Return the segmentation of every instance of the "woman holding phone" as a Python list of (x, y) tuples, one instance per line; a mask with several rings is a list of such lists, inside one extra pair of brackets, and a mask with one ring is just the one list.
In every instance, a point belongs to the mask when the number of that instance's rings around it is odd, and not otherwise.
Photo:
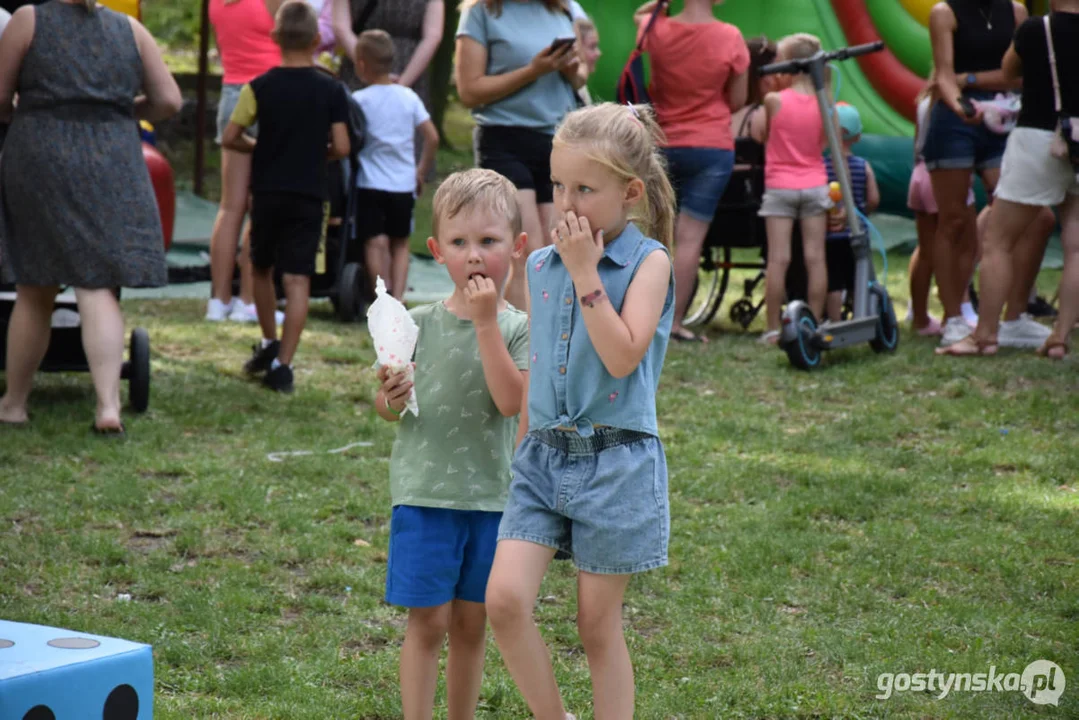
[[(525, 230), (528, 236), (528, 253), (547, 244), (547, 229), (552, 226), (553, 194), (550, 178), (550, 156), (554, 131), (565, 115), (577, 106), (576, 92), (586, 80), (575, 46), (575, 33), (571, 14), (562, 0), (465, 0), (456, 36), (456, 83), (462, 103), (471, 109), (477, 125), (474, 139), (477, 166), (503, 174), (515, 184)], [(528, 309), (524, 285), (526, 253), (516, 260), (505, 298), (517, 308)]]

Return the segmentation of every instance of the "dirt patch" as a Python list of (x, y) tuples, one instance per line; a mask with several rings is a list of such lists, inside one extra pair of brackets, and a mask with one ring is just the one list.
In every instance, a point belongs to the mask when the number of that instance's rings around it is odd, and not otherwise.
[(132, 550), (144, 553), (150, 553), (163, 548), (171, 542), (171, 538), (179, 533), (175, 530), (167, 529), (142, 529), (133, 531), (126, 543), (127, 547)]

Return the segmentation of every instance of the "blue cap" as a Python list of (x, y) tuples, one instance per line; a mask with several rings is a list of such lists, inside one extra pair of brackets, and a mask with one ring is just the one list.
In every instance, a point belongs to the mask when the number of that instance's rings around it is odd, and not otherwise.
[(843, 104), (836, 107), (840, 126), (844, 133), (846, 139), (852, 139), (861, 135), (863, 131), (862, 121), (859, 113), (856, 107), (848, 104)]

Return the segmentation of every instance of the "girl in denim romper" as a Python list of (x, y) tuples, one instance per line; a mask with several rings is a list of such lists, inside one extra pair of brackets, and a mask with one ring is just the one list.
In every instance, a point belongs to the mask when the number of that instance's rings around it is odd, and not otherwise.
[(535, 252), (528, 258), (527, 273), (531, 315), (530, 366), (520, 434), (526, 433), (513, 461), (513, 476), (487, 592), (487, 608), (493, 631), (508, 668), (537, 720), (563, 720), (566, 716), (545, 645), (531, 615), (545, 570), (556, 554), (572, 557), (578, 569), (578, 628), (591, 669), (595, 708), (603, 708), (607, 717), (632, 718), (634, 703), (633, 671), (622, 631), (622, 598), (631, 575), (667, 564), (669, 517), (666, 462), (657, 427), (655, 397), (673, 320), (672, 266), (667, 249), (673, 230), (673, 192), (657, 147), (660, 133), (648, 106), (629, 107), (607, 103), (569, 113), (555, 135), (551, 160), (555, 206), (562, 220), (552, 232), (553, 245)]

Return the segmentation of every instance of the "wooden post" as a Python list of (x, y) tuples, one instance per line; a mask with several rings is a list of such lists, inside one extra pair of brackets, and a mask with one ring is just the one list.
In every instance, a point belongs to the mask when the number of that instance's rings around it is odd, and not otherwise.
[(194, 193), (198, 196), (203, 196), (203, 184), (205, 145), (205, 123), (207, 98), (208, 53), (209, 47), (209, 0), (202, 0), (201, 8), (196, 113), (195, 157), (194, 162)]

